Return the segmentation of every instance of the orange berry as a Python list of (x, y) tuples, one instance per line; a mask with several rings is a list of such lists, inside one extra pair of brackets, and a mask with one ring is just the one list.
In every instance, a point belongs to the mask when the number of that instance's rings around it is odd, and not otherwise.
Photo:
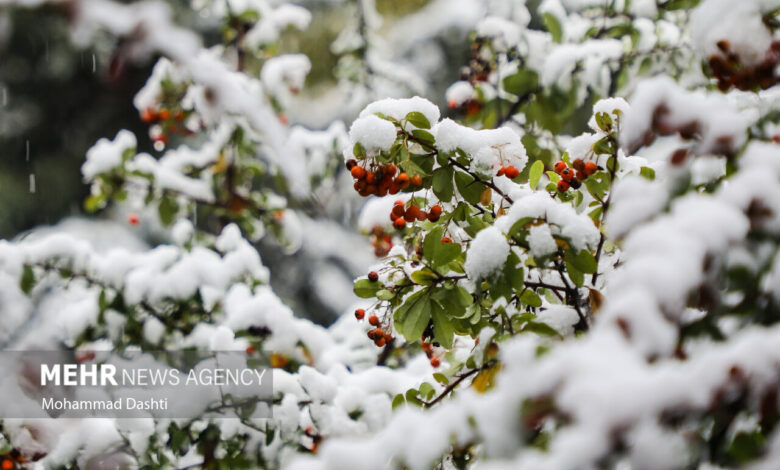
[(441, 215), (442, 211), (442, 209), (440, 205), (435, 205), (430, 208), (430, 214), (432, 214)]
[(391, 334), (389, 333), (385, 333), (384, 338), (386, 343), (390, 343), (391, 342), (393, 338)]
[(401, 200), (397, 200), (394, 202), (394, 206), (405, 206), (405, 202)]
[(513, 179), (519, 176), (520, 172), (518, 169), (512, 166), (510, 166), (505, 168), (505, 176), (511, 179)]
[(143, 123), (151, 123), (157, 120), (158, 117), (156, 112), (152, 109), (150, 108), (146, 108), (141, 112), (140, 117)]
[(401, 189), (405, 189), (409, 185), (410, 181), (410, 179), (407, 173), (403, 172), (397, 176), (397, 177), (395, 181), (399, 186)]
[(378, 274), (376, 271), (372, 271), (368, 273), (368, 280), (372, 282), (377, 282), (379, 278)]
[(383, 335), (382, 337), (380, 337), (375, 340), (375, 344), (377, 347), (381, 347), (385, 346), (386, 342), (386, 341)]
[(598, 170), (598, 167), (596, 163), (592, 161), (588, 161), (585, 165), (583, 171), (586, 176), (589, 176), (594, 173)]
[(403, 205), (395, 205), (392, 210), (391, 212), (395, 217), (396, 218), (403, 217), (405, 212), (405, 209)]
[(255, 353), (256, 351), (255, 347), (251, 345), (248, 345), (246, 349), (246, 354), (251, 355)]
[(452, 243), (452, 240), (448, 237), (443, 237), (441, 240), (442, 243)]
[(366, 176), (366, 182), (370, 185), (377, 183), (378, 181), (374, 172), (368, 172)]
[(557, 185), (557, 189), (562, 192), (564, 192), (568, 190), (569, 188), (569, 183), (564, 180), (560, 180)]
[(400, 190), (401, 189), (399, 185), (394, 181), (393, 181), (388, 189), (389, 194), (393, 195), (397, 194)]
[(355, 166), (350, 170), (352, 177), (358, 180), (362, 180), (365, 179), (367, 173), (365, 169), (359, 166)]
[(377, 328), (373, 330), (375, 339), (376, 338), (379, 338), (384, 336), (384, 332), (381, 328)]
[(365, 314), (365, 310), (360, 308), (355, 310), (355, 316), (357, 320), (361, 320), (363, 319)]
[(391, 163), (387, 165), (386, 164), (384, 171), (387, 176), (391, 178), (396, 175), (397, 169), (397, 168), (395, 164)]
[(505, 167), (501, 166), (497, 172), (497, 176), (503, 176), (505, 173)]
[(170, 117), (170, 112), (168, 109), (164, 108), (159, 111), (159, 118), (162, 120), (168, 120)]
[(2, 463), (2, 470), (12, 470), (14, 467), (14, 462), (9, 459), (4, 459)]
[(583, 160), (579, 158), (575, 159), (572, 163), (572, 167), (577, 171), (581, 171), (583, 170), (585, 165)]
[(401, 230), (405, 228), (406, 224), (406, 222), (404, 218), (400, 217), (396, 218), (393, 222), (394, 227), (399, 230)]
[(563, 181), (570, 182), (574, 176), (574, 172), (570, 169), (566, 168), (560, 174)]
[(564, 161), (559, 161), (555, 163), (554, 167), (554, 171), (559, 174), (565, 169), (568, 167)]
[(374, 326), (378, 326), (379, 324), (379, 320), (377, 315), (371, 315), (368, 320), (369, 324), (370, 324)]
[(411, 178), (410, 182), (412, 186), (418, 187), (422, 186), (422, 176), (420, 175), (416, 175)]
[(432, 357), (430, 360), (430, 363), (432, 367), (437, 368), (441, 365), (441, 363), (440, 359), (436, 357)]

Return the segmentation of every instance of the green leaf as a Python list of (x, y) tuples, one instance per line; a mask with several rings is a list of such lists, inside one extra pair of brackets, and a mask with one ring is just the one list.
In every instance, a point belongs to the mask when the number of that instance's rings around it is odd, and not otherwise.
[(448, 202), (451, 200), (454, 192), (453, 177), (454, 172), (453, 168), (448, 166), (449, 167), (440, 167), (433, 172), (432, 183), (433, 192), (441, 201)]
[(532, 165), (529, 171), (529, 184), (531, 189), (535, 189), (539, 183), (541, 177), (544, 171), (544, 163), (540, 160), (536, 160)]
[(660, 7), (668, 11), (683, 9), (689, 9), (694, 7), (699, 4), (700, 0), (670, 0), (660, 4)]
[(577, 287), (581, 287), (584, 283), (584, 274), (579, 270), (571, 263), (568, 261), (565, 262), (567, 272), (570, 278), (575, 284)]
[(363, 146), (360, 142), (356, 142), (353, 147), (353, 154), (356, 158), (360, 159), (364, 159), (366, 157), (366, 153), (365, 150)]
[(416, 129), (411, 132), (413, 137), (418, 140), (432, 147), (435, 143), (435, 139), (433, 135), (429, 132), (424, 130)]
[(454, 335), (454, 329), (450, 319), (444, 309), (439, 303), (434, 301), (435, 302), (431, 302), (431, 312), (434, 329), (434, 337), (436, 341), (440, 343), (443, 348), (451, 349)]
[(159, 217), (163, 225), (167, 226), (171, 224), (175, 217), (178, 212), (179, 208), (178, 204), (175, 198), (171, 196), (163, 196), (160, 202), (158, 207), (158, 211)]
[(541, 299), (533, 290), (527, 289), (520, 295), (520, 299), (522, 303), (534, 307), (538, 307), (542, 305)]
[(523, 327), (522, 331), (526, 332), (532, 332), (537, 334), (541, 336), (545, 336), (549, 337), (560, 336), (559, 332), (545, 323), (541, 322), (533, 321), (528, 321)]
[(505, 77), (503, 81), (504, 89), (508, 92), (518, 96), (522, 96), (537, 89), (538, 85), (538, 74), (532, 70), (522, 69), (515, 74)]
[(429, 121), (425, 115), (417, 111), (413, 111), (406, 115), (405, 120), (413, 125), (418, 128), (423, 129), (430, 129), (431, 125)]
[(606, 113), (602, 112), (598, 112), (595, 116), (595, 120), (599, 128), (603, 131), (609, 133), (612, 128), (612, 120), (610, 116)]
[(438, 275), (427, 268), (422, 269), (414, 272), (411, 275), (412, 280), (417, 283), (423, 285), (430, 285), (434, 283), (438, 279)]
[(389, 290), (385, 289), (380, 289), (380, 290), (376, 292), (376, 298), (380, 300), (390, 300), (394, 298), (395, 294)]
[(655, 170), (649, 167), (643, 166), (640, 170), (640, 175), (645, 178), (651, 181), (655, 179)]
[(471, 175), (461, 171), (455, 171), (455, 182), (458, 190), (462, 197), (468, 202), (475, 205), (479, 203), (481, 194), (484, 188), (484, 186), (476, 181)]
[(35, 275), (33, 270), (31, 266), (25, 266), (23, 270), (20, 282), (20, 287), (25, 294), (29, 294), (34, 286), (35, 284)]
[(356, 295), (361, 298), (371, 298), (375, 297), (378, 291), (382, 288), (382, 284), (378, 282), (373, 282), (367, 279), (363, 279), (356, 281), (353, 287), (353, 290)]
[(425, 382), (420, 385), (419, 390), (419, 396), (426, 400), (430, 400), (433, 396), (435, 392), (433, 386), (426, 382)]
[(459, 244), (455, 243), (446, 243), (442, 241), (444, 229), (441, 225), (434, 229), (425, 237), (423, 245), (423, 257), (430, 261), (431, 268), (436, 269), (440, 267), (445, 266), (456, 259), (461, 253), (461, 248)]
[(449, 385), (449, 380), (444, 374), (440, 373), (433, 373), (433, 378), (439, 383), (443, 385)]
[(560, 23), (556, 17), (550, 13), (543, 13), (543, 22), (546, 28), (551, 34), (555, 43), (561, 43), (563, 35), (562, 27)]
[(616, 149), (614, 141), (608, 135), (598, 141), (593, 145), (593, 149), (595, 153), (599, 154), (608, 155), (612, 155), (615, 153)]
[(583, 273), (592, 274), (596, 272), (598, 267), (594, 256), (589, 251), (583, 250), (576, 254), (571, 250), (567, 250), (565, 254), (565, 259)]
[(403, 394), (397, 394), (394, 398), (392, 402), (392, 409), (394, 410), (399, 407), (405, 404), (406, 402), (405, 398)]
[(430, 319), (431, 311), (431, 301), (427, 291), (422, 290), (408, 297), (406, 301), (397, 309), (394, 315), (395, 322), (398, 330), (408, 341), (413, 342), (420, 339)]

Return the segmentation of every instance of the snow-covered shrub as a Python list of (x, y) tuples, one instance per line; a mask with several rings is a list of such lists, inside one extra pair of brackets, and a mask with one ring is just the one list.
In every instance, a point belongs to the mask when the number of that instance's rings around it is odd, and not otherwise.
[[(306, 9), (279, 1), (194, 2), (198, 14), (220, 25), (222, 43), (206, 48), (197, 34), (175, 25), (163, 4), (81, 0), (70, 18), (75, 41), (86, 43), (105, 33), (121, 38), (122, 52), (132, 61), (162, 55), (134, 103), (155, 142), (156, 154), (138, 153), (136, 136), (124, 130), (90, 148), (81, 172), (92, 190), (86, 209), (126, 208), (130, 225), (158, 225), (168, 242), (149, 248), (104, 247), (70, 234), (43, 232), (0, 244), (2, 335), (8, 348), (61, 347), (72, 350), (238, 349), (269, 358), (274, 368), (274, 419), (262, 420), (226, 402), (192, 420), (5, 420), (2, 428), (9, 464), (34, 468), (203, 468), (376, 469), (777, 468), (780, 464), (779, 400), (780, 376), (780, 127), (778, 0), (626, 1), (545, 0), (531, 11), (522, 0), (430, 0), (419, 10), (384, 26), (373, 1), (344, 2), (345, 11), (356, 12), (331, 47), (340, 58), (335, 75), (345, 96), (326, 131), (286, 123), (295, 106), (334, 107), (328, 96), (299, 101), (311, 61), (299, 54), (277, 55), (281, 31), (306, 28), (313, 17)], [(275, 238), (284, 253), (316, 252), (324, 281), (318, 288), (345, 303), (328, 268), (371, 252), (355, 240), (349, 215), (332, 208), (366, 198), (354, 228), (370, 238), (376, 258), (352, 287), (358, 299), (327, 329), (299, 317), (274, 291), (255, 244), (264, 237)], [(437, 43), (454, 34), (470, 39), (470, 56), (457, 77), (436, 77)], [(440, 97), (427, 88), (435, 77), (453, 82)], [(347, 125), (336, 117), (360, 107)], [(38, 2), (10, 2), (18, 7), (36, 7)]]

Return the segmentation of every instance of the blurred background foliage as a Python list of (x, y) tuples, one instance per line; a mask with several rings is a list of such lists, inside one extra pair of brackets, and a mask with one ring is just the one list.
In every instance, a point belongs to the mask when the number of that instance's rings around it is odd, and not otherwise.
[[(140, 150), (153, 152), (147, 131), (131, 102), (150, 74), (154, 59), (143, 65), (121, 64), (112, 59), (116, 42), (108, 37), (91, 48), (81, 49), (71, 43), (64, 15), (54, 7), (35, 9), (17, 9), (0, 7), (0, 238), (10, 238), (37, 225), (55, 223), (64, 217), (83, 213), (82, 203), (88, 193), (88, 186), (81, 184), (80, 168), (87, 150), (101, 137), (113, 138), (119, 129), (129, 129), (138, 137)], [(308, 78), (308, 92), (315, 93), (336, 83), (333, 70), (338, 58), (330, 52), (330, 45), (347, 22), (348, 11), (341, 5), (313, 0), (299, 2), (312, 11), (313, 21), (308, 31), (287, 33), (281, 44), (282, 52), (300, 52), (311, 58), (312, 70)], [(183, 0), (170, 0), (177, 22), (200, 31), (207, 43), (217, 43), (220, 32), (211, 25), (204, 25)], [(377, 8), (389, 25), (394, 19), (423, 7), (429, 0), (377, 0)], [(467, 43), (464, 37), (463, 50), (457, 54), (466, 57)], [(452, 64), (454, 71), (461, 64)], [(450, 82), (458, 78), (446, 77)]]

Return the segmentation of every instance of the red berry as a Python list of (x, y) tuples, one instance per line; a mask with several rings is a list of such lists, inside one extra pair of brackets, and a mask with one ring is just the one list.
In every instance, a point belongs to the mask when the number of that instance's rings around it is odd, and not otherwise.
[(572, 163), (572, 167), (577, 171), (581, 171), (583, 170), (585, 165), (582, 159), (578, 158), (579, 159), (575, 159)]
[(346, 163), (346, 168), (351, 171), (353, 167), (354, 167), (357, 165), (357, 161), (354, 159), (348, 159)]
[(588, 161), (585, 165), (583, 171), (586, 176), (589, 176), (594, 173), (598, 170), (598, 167), (596, 163), (592, 161)]
[(568, 190), (569, 188), (569, 183), (563, 180), (560, 180), (557, 185), (557, 189), (562, 192), (564, 192)]
[(407, 222), (412, 222), (418, 218), (419, 211), (419, 207), (415, 205), (411, 205), (405, 212), (405, 213), (404, 217)]
[(576, 190), (577, 188), (578, 190), (581, 186), (581, 182), (577, 178), (573, 178), (569, 183), (572, 188)]
[(574, 172), (570, 169), (566, 168), (560, 174), (563, 181), (570, 182), (571, 180), (574, 176)]
[(256, 351), (255, 347), (251, 345), (249, 345), (248, 347), (247, 345), (246, 351), (245, 349), (247, 355), (251, 355), (255, 353)]
[(452, 243), (452, 240), (448, 237), (443, 237), (441, 240), (442, 243)]
[(505, 167), (501, 166), (497, 172), (497, 176), (503, 176), (505, 173)]
[(379, 278), (378, 273), (374, 271), (372, 271), (368, 273), (368, 280), (372, 282), (377, 282)]
[(395, 181), (399, 186), (401, 189), (405, 189), (410, 183), (410, 179), (407, 173), (401, 172), (397, 177)]
[(433, 222), (437, 222), (440, 218), (440, 214), (436, 214), (432, 212), (430, 212), (427, 217), (429, 221)]
[(374, 326), (378, 326), (379, 324), (379, 319), (377, 315), (371, 315), (368, 320), (369, 324), (370, 324)]
[(366, 176), (366, 182), (370, 185), (376, 184), (378, 181), (374, 172), (368, 172)]
[(428, 218), (428, 214), (424, 211), (420, 210), (418, 210), (417, 216), (417, 220), (419, 221), (423, 221), (427, 219)]
[(418, 187), (422, 186), (422, 176), (420, 175), (416, 175), (411, 178), (410, 182), (412, 186)]
[(12, 460), (8, 459), (4, 459), (2, 463), (2, 470), (11, 470), (14, 468), (14, 464)]
[(390, 343), (391, 342), (393, 338), (391, 334), (389, 333), (385, 333), (384, 338), (386, 343)]
[(131, 213), (128, 217), (128, 223), (130, 223), (132, 225), (138, 225), (140, 220), (138, 215)]
[(361, 320), (363, 319), (365, 314), (365, 310), (360, 308), (355, 310), (355, 316), (357, 320)]
[(400, 230), (404, 229), (406, 225), (406, 220), (402, 217), (398, 217), (400, 218), (396, 218), (393, 222), (393, 226), (397, 229)]
[(170, 117), (170, 111), (167, 109), (164, 108), (160, 110), (158, 115), (161, 120), (168, 120)]
[(554, 171), (559, 174), (565, 169), (567, 168), (567, 167), (566, 163), (562, 161), (559, 161), (555, 163), (554, 167)]
[(397, 169), (397, 168), (395, 164), (391, 163), (387, 165), (386, 165), (384, 169), (384, 171), (385, 175), (391, 178), (396, 175)]
[(403, 217), (405, 213), (405, 209), (403, 205), (403, 204), (399, 205), (395, 205), (392, 210), (391, 212), (395, 217), (396, 218), (401, 218)]
[(435, 205), (430, 208), (430, 214), (441, 215), (442, 211), (442, 209), (440, 205)]
[(430, 363), (432, 367), (437, 368), (441, 365), (441, 363), (440, 359), (436, 357), (432, 357), (430, 360)]

